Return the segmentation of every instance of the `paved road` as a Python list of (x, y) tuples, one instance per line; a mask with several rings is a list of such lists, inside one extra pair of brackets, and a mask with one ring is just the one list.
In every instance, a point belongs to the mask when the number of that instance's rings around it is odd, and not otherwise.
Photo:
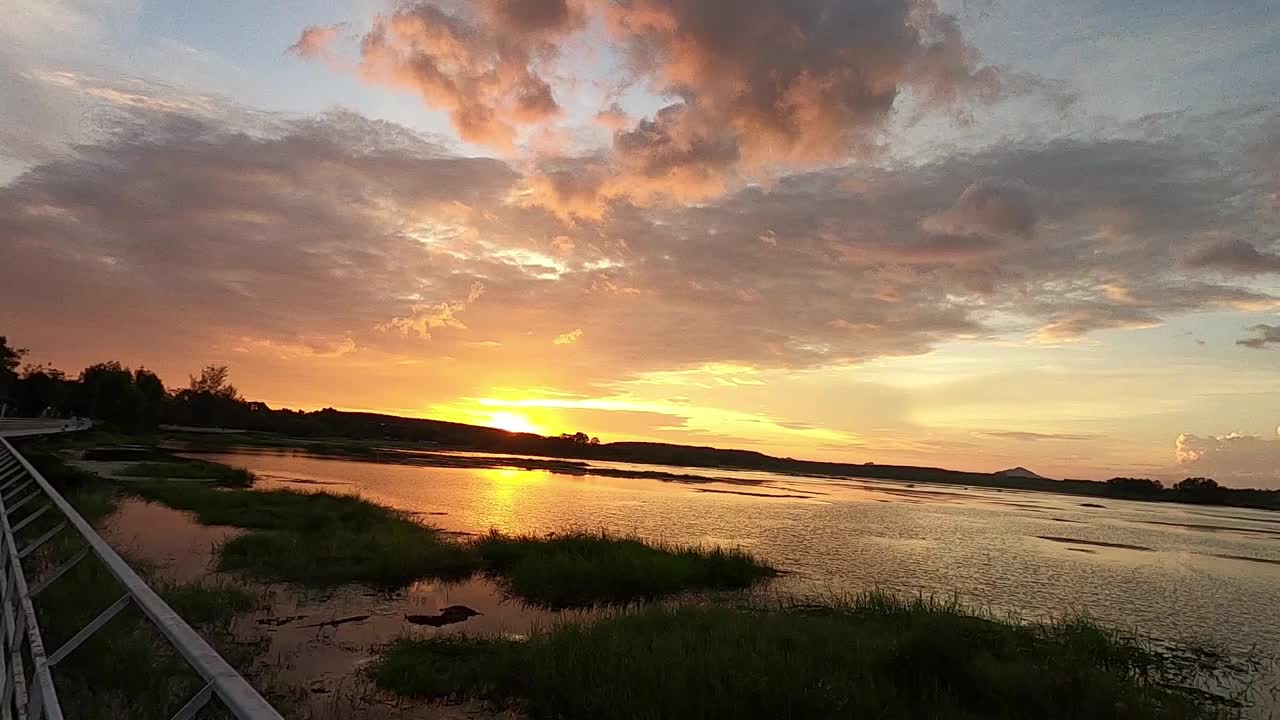
[(85, 429), (91, 426), (91, 422), (87, 420), (12, 418), (0, 419), (0, 437), (16, 437), (34, 435), (50, 434)]

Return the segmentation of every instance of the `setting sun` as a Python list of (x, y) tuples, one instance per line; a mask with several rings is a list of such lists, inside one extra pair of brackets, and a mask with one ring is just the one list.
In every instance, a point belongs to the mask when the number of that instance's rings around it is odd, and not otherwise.
[(509, 411), (496, 411), (491, 413), (486, 424), (490, 426), (511, 432), (522, 433), (531, 433), (542, 434), (543, 430), (523, 414)]

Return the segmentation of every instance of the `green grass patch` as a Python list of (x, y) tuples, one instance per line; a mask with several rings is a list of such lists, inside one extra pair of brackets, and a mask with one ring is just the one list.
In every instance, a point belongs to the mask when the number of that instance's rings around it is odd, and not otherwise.
[(687, 548), (598, 532), (574, 531), (543, 536), (506, 536), (493, 531), (473, 544), (486, 571), (497, 578), (513, 594), (535, 604), (552, 608), (580, 607), (648, 600), (696, 589), (743, 589), (777, 573), (743, 550), (717, 548)]
[(247, 487), (253, 485), (254, 475), (244, 468), (236, 468), (219, 463), (200, 460), (188, 460), (175, 462), (145, 462), (128, 465), (120, 471), (121, 475), (131, 477), (177, 479), (207, 480), (230, 486)]
[(1228, 698), (1195, 689), (1196, 681), (1210, 677), (1223, 658), (1209, 655), (1192, 664), (1082, 619), (1050, 624), (1025, 624), (971, 615), (956, 606), (923, 601), (906, 602), (876, 593), (824, 606), (782, 607), (649, 606), (636, 612), (536, 631), (526, 641), (451, 635), (401, 639), (389, 645), (367, 671), (381, 689), (416, 698), (482, 700), (518, 710), (532, 719), (771, 718), (1045, 718), (1201, 719), (1239, 717), (1239, 707)]
[(280, 580), (313, 586), (332, 586), (347, 583), (361, 583), (380, 588), (399, 588), (424, 577), (463, 578), (476, 571), (474, 555), (466, 546), (450, 541), (434, 529), (414, 521), (407, 515), (353, 496), (283, 490), (255, 491), (173, 483), (148, 483), (129, 488), (145, 498), (194, 513), (201, 524), (236, 526), (254, 531), (226, 542), (219, 552), (219, 570), (240, 571), (263, 580)]

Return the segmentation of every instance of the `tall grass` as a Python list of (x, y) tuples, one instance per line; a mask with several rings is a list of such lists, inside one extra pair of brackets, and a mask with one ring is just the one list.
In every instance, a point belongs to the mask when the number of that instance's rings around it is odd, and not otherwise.
[(791, 607), (652, 606), (592, 622), (572, 623), (536, 632), (525, 641), (452, 635), (402, 639), (390, 644), (368, 670), (378, 687), (406, 696), (437, 699), (480, 699), (515, 709), (533, 719), (770, 718), (1041, 718), (1209, 719), (1239, 717), (1239, 710), (1224, 697), (1208, 695), (1185, 684), (1201, 676), (1137, 641), (1083, 620), (1027, 625), (968, 614), (956, 606), (925, 601), (907, 602), (875, 593), (821, 606)]
[(777, 573), (749, 554), (736, 549), (684, 547), (647, 541), (634, 537), (618, 537), (605, 532), (572, 531), (541, 536), (508, 536), (492, 531), (474, 543), (485, 571), (495, 576), (514, 595), (541, 606), (553, 608), (580, 607), (648, 600), (697, 588), (742, 589)]

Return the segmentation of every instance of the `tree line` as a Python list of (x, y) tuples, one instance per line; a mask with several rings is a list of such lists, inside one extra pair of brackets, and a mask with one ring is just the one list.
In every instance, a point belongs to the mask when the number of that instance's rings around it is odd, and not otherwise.
[(117, 429), (131, 431), (153, 429), (163, 423), (197, 422), (202, 424), (238, 416), (247, 404), (230, 381), (227, 366), (210, 366), (191, 378), (188, 387), (171, 391), (156, 373), (142, 367), (134, 370), (116, 361), (92, 364), (73, 377), (56, 368), (43, 364), (21, 366), (28, 350), (10, 345), (6, 336), (0, 336), (0, 402), (8, 416), (33, 417), (88, 417)]

